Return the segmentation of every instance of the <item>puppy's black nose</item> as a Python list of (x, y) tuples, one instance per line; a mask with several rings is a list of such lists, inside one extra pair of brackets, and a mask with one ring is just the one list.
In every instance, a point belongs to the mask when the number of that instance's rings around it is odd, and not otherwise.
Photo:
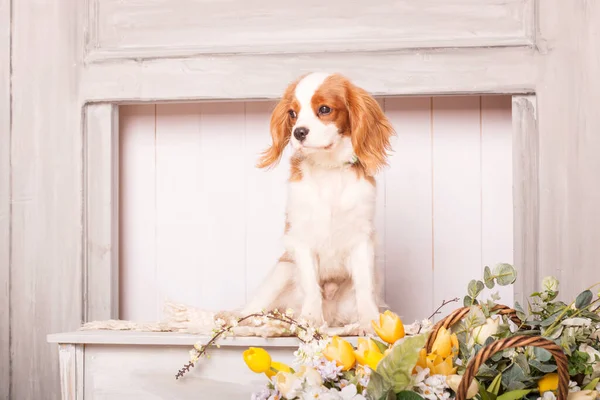
[(298, 127), (294, 129), (294, 136), (297, 140), (301, 142), (305, 139), (309, 132), (309, 129), (304, 127)]

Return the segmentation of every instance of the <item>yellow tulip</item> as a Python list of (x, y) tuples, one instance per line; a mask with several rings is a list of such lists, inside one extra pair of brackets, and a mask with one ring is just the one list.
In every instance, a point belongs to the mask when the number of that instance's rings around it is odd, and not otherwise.
[(331, 341), (322, 353), (330, 361), (335, 361), (338, 366), (342, 366), (344, 371), (349, 370), (355, 363), (355, 357), (354, 350), (351, 344), (338, 336), (334, 336)]
[(442, 375), (446, 376), (451, 375), (456, 373), (458, 367), (453, 367), (453, 360), (451, 356), (445, 358), (435, 353), (432, 353), (427, 356), (426, 362), (431, 374), (434, 375)]
[(419, 357), (416, 363), (415, 368), (412, 373), (416, 373), (416, 367), (420, 367), (423, 369), (427, 368), (427, 356), (426, 349), (424, 348), (422, 348), (419, 353)]
[(265, 373), (270, 370), (271, 366), (271, 358), (268, 352), (261, 348), (257, 348), (251, 347), (243, 352), (243, 358), (246, 363), (251, 370), (256, 373)]
[(443, 327), (441, 327), (432, 346), (432, 353), (439, 355), (444, 358), (446, 358), (451, 355), (455, 357), (458, 353), (459, 346), (458, 341), (456, 334), (451, 334), (450, 331)]
[(292, 371), (290, 367), (285, 364), (280, 362), (273, 361), (272, 360), (271, 365), (269, 370), (265, 372), (266, 376), (270, 379), (279, 372), (281, 371), (289, 373)]
[(375, 370), (379, 362), (383, 357), (383, 355), (376, 343), (372, 339), (362, 338), (358, 338), (358, 344), (357, 348), (354, 352), (356, 360), (360, 365), (366, 365)]
[(556, 373), (549, 373), (542, 377), (538, 382), (539, 393), (542, 394), (547, 391), (556, 391), (558, 387), (558, 374)]
[(394, 313), (387, 309), (384, 313), (379, 315), (379, 322), (371, 321), (372, 326), (375, 331), (380, 338), (386, 342), (390, 344), (394, 344), (398, 340), (405, 336), (405, 332), (403, 324), (399, 317)]

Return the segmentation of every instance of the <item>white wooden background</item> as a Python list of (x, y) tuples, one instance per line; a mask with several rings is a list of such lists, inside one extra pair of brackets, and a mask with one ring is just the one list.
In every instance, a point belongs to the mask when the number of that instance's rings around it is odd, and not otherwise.
[[(210, 309), (228, 309), (240, 306), (250, 296), (281, 253), (281, 236), (284, 224), (285, 183), (288, 175), (287, 159), (274, 171), (267, 172), (254, 168), (258, 153), (270, 143), (268, 125), (272, 102), (213, 102), (209, 103), (127, 105), (120, 109), (120, 213), (121, 217), (120, 292), (120, 319), (154, 320), (162, 316), (162, 307), (166, 299)], [(426, 317), (445, 299), (464, 295), (468, 280), (482, 277), (483, 266), (513, 260), (512, 150), (511, 103), (509, 96), (469, 96), (465, 97), (420, 97), (386, 98), (381, 101), (398, 134), (390, 167), (378, 177), (379, 191), (377, 225), (381, 243), (377, 262), (385, 277), (385, 297), (389, 305), (408, 320)], [(504, 288), (500, 293), (504, 303), (512, 304), (512, 288)]]

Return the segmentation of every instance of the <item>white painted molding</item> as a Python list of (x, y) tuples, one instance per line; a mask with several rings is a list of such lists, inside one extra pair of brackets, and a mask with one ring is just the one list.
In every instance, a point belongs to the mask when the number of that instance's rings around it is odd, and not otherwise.
[[(179, 0), (176, 5), (165, 0), (139, 3), (116, 0), (87, 0), (87, 18), (86, 62), (90, 63), (117, 60), (137, 60), (163, 58), (186, 58), (205, 55), (246, 54), (300, 54), (334, 52), (364, 52), (453, 47), (533, 46), (534, 0), (482, 0), (475, 2), (452, 0), (432, 0), (417, 5), (411, 0), (394, 0), (383, 7), (369, 0), (360, 0), (348, 3), (343, 0), (330, 0), (327, 4), (314, 0), (308, 0), (299, 7), (296, 2), (285, 1), (276, 3), (266, 0), (226, 3), (203, 0)], [(319, 14), (327, 19), (325, 24)]]
[(61, 383), (61, 400), (83, 400), (84, 396), (84, 362), (83, 358), (84, 354), (84, 350), (83, 345), (67, 344), (59, 344), (58, 348), (59, 354), (60, 375)]
[(513, 96), (513, 187), (514, 209), (514, 261), (518, 276), (515, 288), (515, 300), (524, 305), (529, 294), (537, 289), (540, 281), (538, 261), (539, 221), (539, 181), (538, 177), (539, 161), (539, 136), (537, 118), (536, 98), (533, 94), (528, 96)]
[(85, 214), (84, 317), (85, 321), (109, 319), (118, 318), (118, 301), (119, 285), (118, 256), (119, 258), (118, 221), (118, 162), (119, 158), (118, 143), (118, 106), (111, 104), (92, 104), (85, 107), (85, 158), (84, 162), (85, 174)]
[[(147, 345), (192, 346), (197, 342), (208, 341), (208, 337), (191, 334), (168, 332), (143, 332), (131, 331), (86, 330), (80, 331), (51, 334), (47, 336), (47, 343), (70, 344), (90, 344), (123, 345)], [(281, 337), (273, 338), (251, 337), (227, 337), (219, 341), (220, 347), (248, 347), (252, 346), (281, 347), (297, 348), (300, 343), (298, 339), (294, 337)], [(357, 337), (344, 337), (352, 343), (356, 342)]]
[(375, 95), (479, 94), (486, 93), (527, 94), (535, 92), (537, 68), (534, 49), (523, 47), (511, 48), (485, 48), (428, 50), (408, 52), (348, 53), (324, 53), (304, 55), (227, 55), (215, 57), (201, 56), (188, 59), (171, 59), (140, 61), (127, 61), (87, 65), (82, 72), (80, 94), (81, 103), (91, 102), (190, 101), (196, 100), (241, 99), (278, 99), (288, 83), (305, 73), (316, 70), (334, 71), (345, 74), (357, 84)]

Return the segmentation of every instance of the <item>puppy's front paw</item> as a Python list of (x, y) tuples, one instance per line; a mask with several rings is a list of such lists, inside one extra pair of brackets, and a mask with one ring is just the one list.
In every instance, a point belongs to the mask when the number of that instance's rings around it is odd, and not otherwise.
[(318, 301), (311, 301), (305, 303), (302, 308), (300, 316), (300, 319), (304, 319), (312, 325), (317, 327), (321, 327), (325, 323), (323, 315), (322, 304)]

